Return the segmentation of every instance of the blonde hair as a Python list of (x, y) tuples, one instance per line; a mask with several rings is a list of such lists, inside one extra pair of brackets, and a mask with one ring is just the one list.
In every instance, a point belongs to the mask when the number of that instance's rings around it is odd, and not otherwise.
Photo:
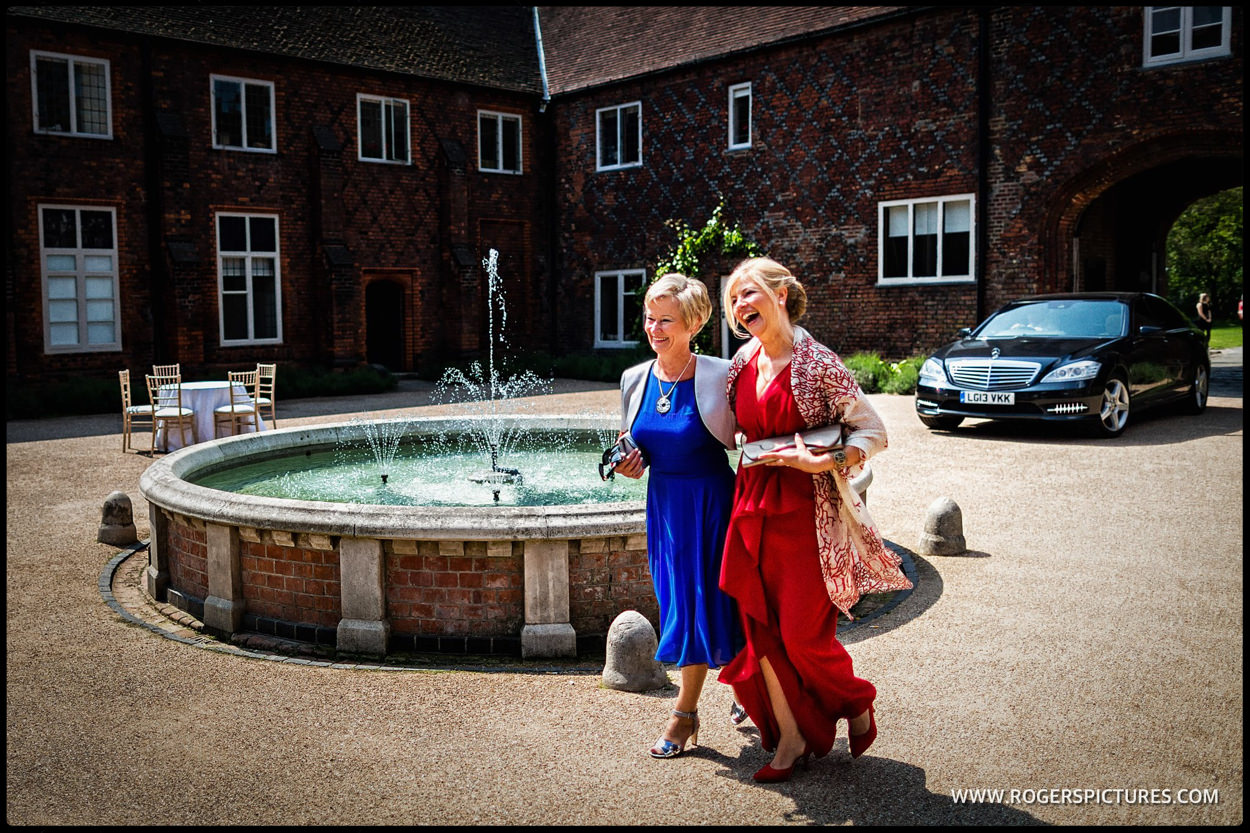
[(731, 300), (741, 282), (749, 280), (757, 284), (774, 302), (778, 300), (778, 291), (784, 288), (787, 292), (786, 311), (792, 324), (800, 319), (806, 311), (807, 298), (805, 289), (786, 267), (769, 258), (759, 257), (745, 260), (736, 267), (724, 284), (722, 303), (731, 330), (741, 338), (749, 335), (734, 316)]
[(695, 334), (704, 326), (711, 316), (713, 307), (706, 285), (702, 281), (677, 273), (667, 273), (656, 280), (649, 288), (645, 295), (644, 303), (666, 297), (674, 299), (678, 304), (684, 326)]

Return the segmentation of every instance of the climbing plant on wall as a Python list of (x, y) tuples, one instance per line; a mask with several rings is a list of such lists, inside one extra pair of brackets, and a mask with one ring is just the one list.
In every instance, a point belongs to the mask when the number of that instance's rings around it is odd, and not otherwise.
[[(724, 219), (725, 204), (720, 202), (704, 225), (695, 230), (683, 219), (670, 219), (665, 223), (676, 230), (677, 240), (673, 247), (659, 259), (648, 285), (666, 273), (675, 272), (702, 280), (712, 294), (713, 314), (708, 324), (695, 337), (691, 345), (696, 353), (713, 354), (713, 338), (721, 313), (713, 274), (706, 274), (704, 270), (715, 269), (727, 259), (740, 259), (765, 255), (762, 247), (746, 237), (738, 224), (728, 225)], [(635, 337), (642, 342), (646, 341), (641, 321), (637, 321)], [(646, 289), (642, 288), (638, 293), (645, 296)]]

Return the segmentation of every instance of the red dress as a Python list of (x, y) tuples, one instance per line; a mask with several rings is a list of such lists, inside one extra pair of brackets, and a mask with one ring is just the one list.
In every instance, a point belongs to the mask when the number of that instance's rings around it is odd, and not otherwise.
[[(719, 681), (733, 685), (736, 697), (759, 729), (764, 750), (774, 751), (780, 734), (758, 659), (766, 657), (778, 678), (809, 750), (819, 757), (827, 754), (835, 741), (837, 720), (860, 716), (876, 698), (874, 685), (854, 675), (850, 656), (836, 638), (838, 610), (830, 600), (822, 574), (817, 546), (812, 475), (790, 467), (739, 467), (720, 581), (721, 588), (738, 602), (747, 645), (719, 674)], [(773, 380), (758, 401), (756, 395), (757, 370), (754, 360), (747, 363), (737, 381), (736, 416), (749, 441), (795, 432), (805, 427), (791, 389), (789, 365)]]

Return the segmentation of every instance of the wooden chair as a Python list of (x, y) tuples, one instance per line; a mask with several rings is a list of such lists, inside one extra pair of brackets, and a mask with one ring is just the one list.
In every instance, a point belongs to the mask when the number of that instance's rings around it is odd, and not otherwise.
[(180, 363), (176, 363), (165, 365), (153, 365), (153, 375), (160, 376), (181, 376)]
[(257, 363), (258, 385), (256, 400), (258, 410), (264, 417), (264, 411), (268, 410), (271, 427), (276, 427), (276, 399), (275, 394), (276, 372), (276, 363)]
[(165, 429), (165, 449), (167, 452), (169, 431), (175, 427), (179, 429), (184, 447), (189, 444), (186, 439), (188, 429), (191, 434), (191, 443), (195, 442), (194, 410), (182, 406), (182, 391), (180, 375), (160, 375), (148, 374), (146, 378), (150, 401), (156, 406), (151, 451), (155, 452), (156, 433), (161, 427)]
[(258, 371), (229, 371), (228, 376), (230, 384), (230, 403), (214, 408), (214, 438), (219, 435), (218, 428), (224, 423), (230, 426), (230, 435), (242, 433), (241, 429), (246, 425), (253, 431), (257, 430), (258, 402), (256, 398), (258, 379)]
[(133, 404), (130, 371), (126, 369), (119, 372), (119, 379), (121, 390), (123, 426), (123, 454), (128, 450), (135, 450), (131, 443), (131, 433), (134, 428), (145, 427), (155, 433), (154, 407), (150, 404), (139, 405)]

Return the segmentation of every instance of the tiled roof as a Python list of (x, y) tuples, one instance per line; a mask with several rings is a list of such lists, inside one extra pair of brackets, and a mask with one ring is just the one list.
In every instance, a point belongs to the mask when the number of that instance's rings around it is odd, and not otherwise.
[(530, 93), (542, 91), (534, 33), (532, 7), (514, 6), (489, 7), (367, 6), (74, 6), (7, 6), (6, 14), (65, 22), (224, 47), (230, 47)]
[[(531, 6), (524, 6), (74, 6), (7, 6), (6, 14), (64, 22), (225, 47), (229, 47), (530, 93), (542, 92)], [(538, 8), (550, 94), (558, 95), (811, 34), (854, 25), (917, 7), (855, 7), (558, 6)]]
[(606, 7), (557, 6), (539, 8), (539, 23), (551, 95), (556, 95), (738, 52), (799, 36), (841, 28), (917, 8), (877, 6), (863, 7), (816, 6), (790, 7), (682, 7), (674, 6)]

